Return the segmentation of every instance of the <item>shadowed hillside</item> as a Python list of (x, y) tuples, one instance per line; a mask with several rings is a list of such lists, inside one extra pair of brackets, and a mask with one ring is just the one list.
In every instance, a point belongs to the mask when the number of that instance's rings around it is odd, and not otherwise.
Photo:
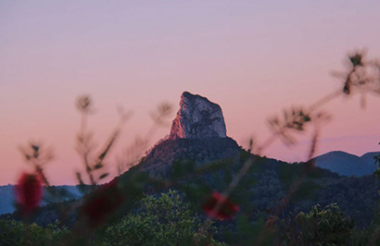
[(239, 157), (239, 151), (240, 149), (237, 144), (233, 139), (227, 137), (225, 138), (215, 138), (193, 139), (187, 139), (183, 138), (177, 139), (171, 139), (165, 140), (157, 144), (142, 160), (138, 166), (139, 170), (157, 172), (166, 172), (170, 171), (170, 167), (174, 161), (193, 161), (199, 165), (220, 160), (231, 159), (237, 161)]

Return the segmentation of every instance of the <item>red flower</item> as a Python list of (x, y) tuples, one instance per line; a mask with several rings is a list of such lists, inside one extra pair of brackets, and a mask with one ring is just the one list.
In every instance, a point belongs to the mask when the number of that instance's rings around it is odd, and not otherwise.
[(88, 222), (91, 227), (95, 227), (102, 223), (106, 218), (109, 215), (122, 205), (124, 199), (121, 194), (118, 187), (118, 183), (116, 179), (100, 187), (91, 194), (89, 196), (85, 201), (82, 207), (81, 212), (86, 218)]
[(15, 188), (17, 203), (20, 205), (22, 213), (25, 215), (30, 214), (39, 204), (41, 200), (42, 196), (43, 187), (42, 186), (42, 182), (40, 176), (35, 174), (29, 174), (24, 172), (19, 179), (17, 184)]
[[(210, 217), (222, 220), (230, 220), (237, 211), (239, 211), (239, 207), (220, 194), (216, 192), (213, 192), (212, 197), (206, 202), (202, 205), (202, 208), (205, 213)], [(220, 206), (218, 211), (214, 211), (218, 203), (221, 203), (221, 206)]]

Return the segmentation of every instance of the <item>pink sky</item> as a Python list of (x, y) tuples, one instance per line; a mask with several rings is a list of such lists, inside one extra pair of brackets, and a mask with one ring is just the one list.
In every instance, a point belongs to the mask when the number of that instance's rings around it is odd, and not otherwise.
[[(117, 104), (133, 110), (134, 116), (128, 123), (113, 155), (108, 160), (113, 175), (114, 155), (118, 153), (137, 135), (143, 135), (152, 124), (148, 114), (162, 101), (170, 102), (178, 109), (179, 97), (184, 90), (205, 96), (221, 105), (226, 120), (228, 135), (244, 146), (249, 136), (257, 136), (260, 143), (269, 135), (266, 125), (267, 116), (279, 114), (283, 108), (301, 104), (307, 105), (340, 86), (340, 81), (330, 75), (332, 70), (344, 70), (343, 62), (347, 52), (356, 49), (367, 48), (369, 57), (380, 58), (380, 1), (368, 1), (261, 1), (172, 1), (137, 1), (133, 4), (122, 1), (40, 1), (37, 6), (35, 1), (18, 2), (6, 0), (0, 3), (0, 185), (14, 183), (21, 171), (27, 168), (17, 148), (33, 138), (53, 147), (57, 158), (46, 167), (53, 184), (75, 184), (74, 170), (83, 170), (78, 156), (74, 150), (74, 142), (80, 119), (73, 104), (77, 96), (87, 92), (93, 97), (97, 113), (90, 119), (90, 127), (96, 131), (96, 139), (101, 144), (118, 120)], [(324, 108), (333, 114), (333, 121), (323, 128), (318, 154), (340, 149), (358, 155), (371, 151), (379, 151), (380, 131), (379, 97), (370, 97), (365, 111), (360, 108), (359, 97), (355, 96), (346, 100), (341, 98)], [(265, 152), (267, 156), (290, 161), (306, 160), (307, 133), (296, 148), (289, 149), (277, 143)], [(152, 143), (170, 132), (166, 128), (158, 131)]]

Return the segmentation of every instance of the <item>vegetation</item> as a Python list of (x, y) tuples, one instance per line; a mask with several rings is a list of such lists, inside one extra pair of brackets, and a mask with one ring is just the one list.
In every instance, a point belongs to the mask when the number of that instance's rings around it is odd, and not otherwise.
[[(329, 119), (329, 115), (319, 110), (321, 106), (340, 96), (346, 96), (358, 91), (363, 94), (370, 92), (380, 94), (380, 64), (371, 60), (367, 61), (361, 53), (349, 55), (350, 67), (343, 75), (343, 85), (341, 89), (330, 94), (307, 107), (295, 107), (284, 111), (283, 117), (272, 117), (268, 122), (273, 134), (260, 145), (251, 140), (248, 150), (243, 150), (232, 139), (186, 140), (163, 140), (143, 158), (139, 159), (139, 153), (146, 145), (156, 126), (165, 124), (170, 107), (163, 103), (152, 116), (154, 123), (146, 138), (137, 140), (128, 153), (129, 159), (121, 160), (117, 167), (121, 175), (107, 184), (99, 185), (109, 174), (105, 170), (105, 159), (130, 115), (121, 109), (119, 123), (102, 149), (96, 149), (92, 139), (93, 134), (87, 127), (87, 118), (93, 112), (91, 99), (87, 95), (79, 98), (77, 105), (82, 117), (80, 130), (77, 136), (77, 149), (83, 161), (84, 171), (75, 173), (84, 195), (82, 199), (53, 204), (44, 209), (36, 208), (41, 198), (42, 186), (51, 187), (44, 171), (45, 164), (53, 157), (49, 150), (42, 148), (40, 144), (32, 143), (21, 149), (27, 163), (33, 167), (33, 173), (23, 173), (17, 187), (17, 212), (0, 221), (0, 245), (224, 245), (355, 245), (376, 245), (379, 239), (380, 225), (374, 217), (378, 203), (379, 184), (374, 175), (361, 178), (345, 177), (314, 167), (313, 158), (318, 141), (320, 128), (325, 121)], [(278, 138), (286, 144), (296, 144), (297, 133), (310, 128), (312, 132), (308, 162), (289, 164), (261, 156), (263, 150)], [(58, 198), (63, 195), (51, 189), (51, 197)]]
[[(112, 226), (108, 227), (105, 231), (105, 236), (102, 240), (104, 245), (153, 245), (157, 246), (164, 245), (192, 245), (196, 237), (200, 237), (204, 242), (208, 239), (206, 235), (199, 235), (198, 229), (201, 225), (201, 220), (189, 209), (189, 205), (185, 203), (178, 193), (170, 190), (167, 194), (163, 193), (158, 197), (149, 196), (142, 199), (138, 208), (139, 212), (128, 215), (119, 222)], [(217, 243), (211, 239), (207, 244), (218, 245), (224, 245), (221, 243)]]
[(5, 246), (19, 246), (23, 245), (27, 246), (42, 245), (66, 245), (59, 242), (71, 232), (65, 227), (60, 227), (59, 223), (51, 224), (47, 227), (43, 227), (39, 226), (35, 223), (30, 224), (18, 221), (12, 220), (9, 221), (5, 220), (0, 220), (0, 245)]
[[(0, 220), (0, 244), (5, 246), (10, 245), (14, 246), (21, 245), (67, 245), (68, 239), (72, 239), (71, 243), (80, 245), (87, 244), (103, 246), (108, 245), (153, 245), (157, 246), (172, 245), (193, 245), (194, 240), (199, 237), (201, 244), (214, 245), (225, 245), (225, 244), (217, 242), (206, 234), (199, 234), (198, 229), (201, 225), (202, 221), (199, 216), (193, 213), (189, 208), (188, 203), (184, 202), (179, 193), (171, 190), (166, 193), (156, 196), (148, 196), (142, 199), (134, 211), (120, 220), (107, 226), (101, 226), (95, 230), (90, 232), (86, 231), (88, 237), (76, 237), (71, 231), (57, 223), (42, 227), (34, 223), (30, 224), (13, 220), (9, 221), (5, 220)], [(215, 228), (211, 228), (210, 232), (215, 233)]]
[(285, 220), (283, 238), (284, 245), (324, 245), (328, 246), (337, 245), (350, 245), (350, 239), (355, 227), (355, 222), (349, 217), (345, 217), (344, 213), (340, 209), (336, 204), (330, 204), (323, 209), (318, 205), (312, 207), (309, 213), (305, 213), (301, 212), (294, 217), (288, 220)]

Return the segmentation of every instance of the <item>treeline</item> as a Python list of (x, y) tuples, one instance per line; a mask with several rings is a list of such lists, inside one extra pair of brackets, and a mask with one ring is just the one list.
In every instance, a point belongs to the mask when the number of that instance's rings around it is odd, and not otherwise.
[[(171, 190), (159, 195), (145, 197), (139, 201), (138, 206), (130, 213), (118, 220), (108, 224), (104, 224), (93, 230), (86, 230), (80, 231), (70, 230), (57, 221), (53, 224), (43, 227), (33, 223), (11, 220), (0, 220), (0, 245), (6, 246), (31, 245), (97, 245), (101, 246), (112, 245), (144, 245), (148, 246), (181, 245), (194, 245), (195, 240), (200, 245), (308, 245), (348, 245), (352, 246), (367, 245), (371, 239), (376, 228), (374, 224), (365, 230), (357, 229), (355, 221), (344, 213), (336, 204), (330, 204), (325, 207), (314, 205), (308, 213), (301, 212), (294, 214), (290, 213), (282, 219), (272, 221), (263, 217), (254, 222), (249, 221), (243, 213), (237, 214), (237, 219), (233, 221), (221, 221), (212, 225), (206, 233), (198, 230), (206, 218), (190, 209), (191, 205), (183, 194)], [(272, 230), (264, 230), (270, 226)]]

